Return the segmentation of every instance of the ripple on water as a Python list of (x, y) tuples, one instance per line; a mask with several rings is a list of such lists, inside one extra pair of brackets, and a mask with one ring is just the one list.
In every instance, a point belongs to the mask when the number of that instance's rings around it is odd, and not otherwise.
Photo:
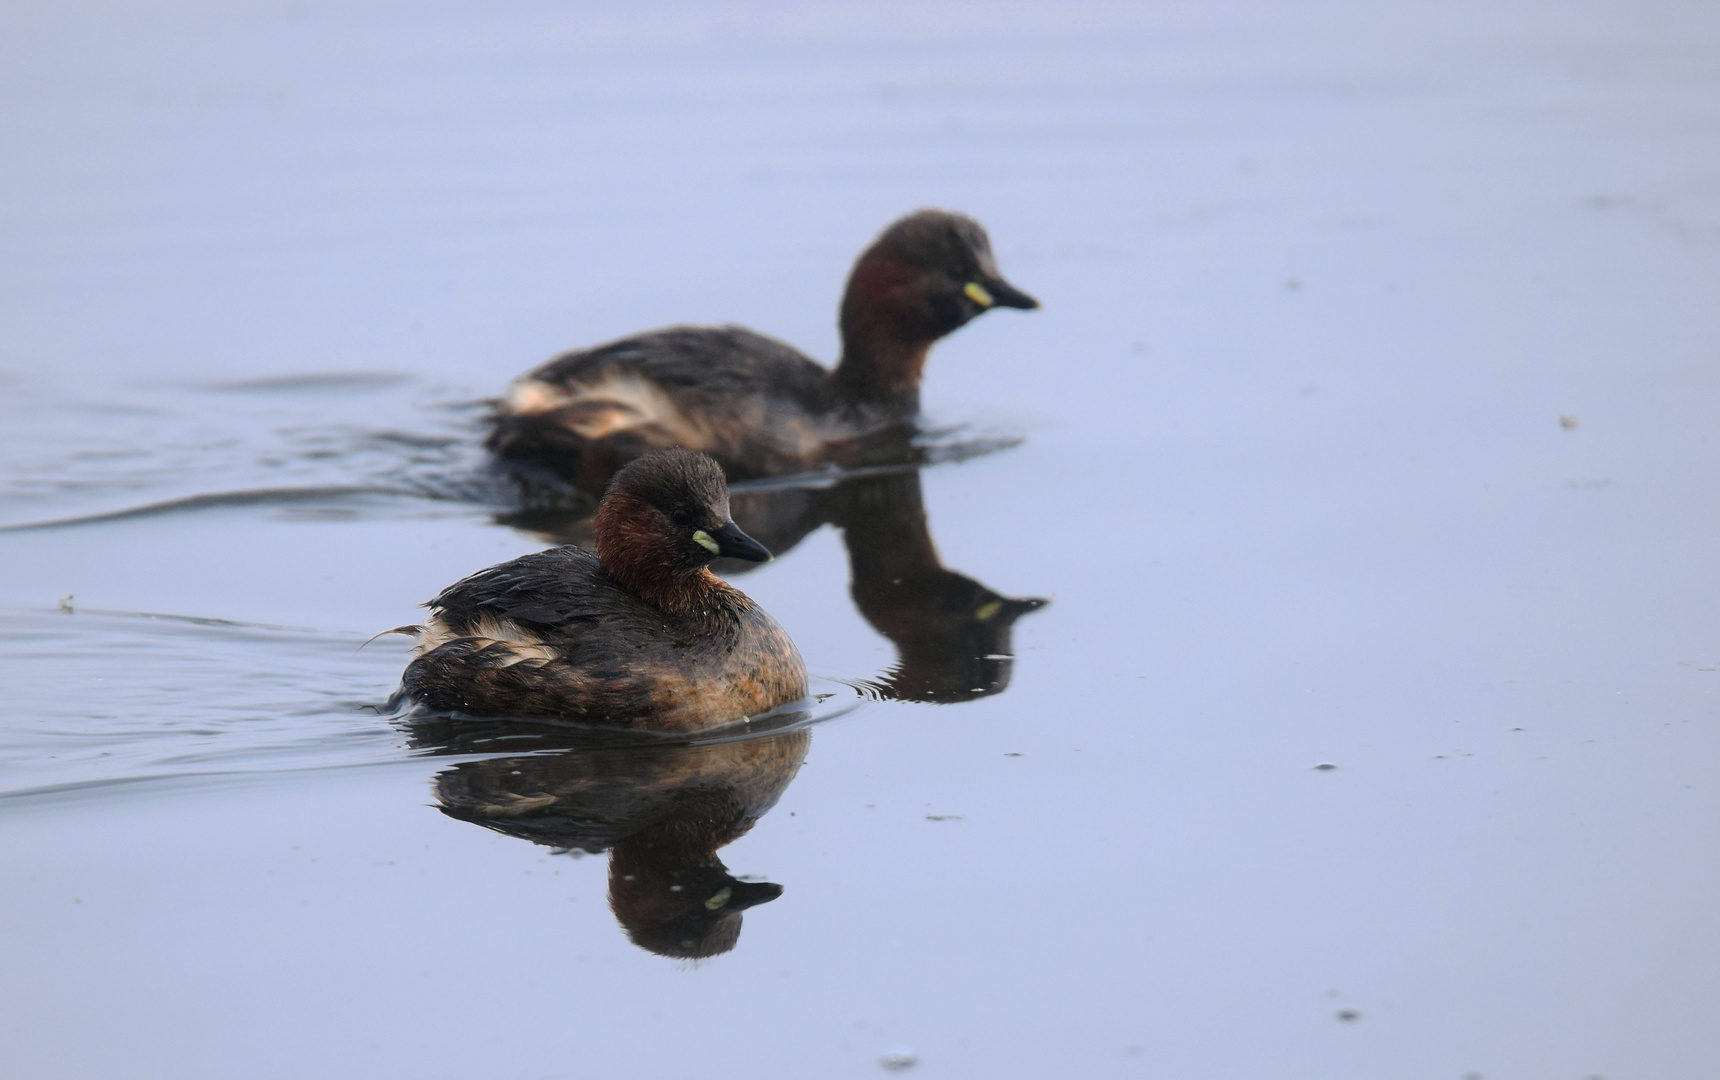
[(376, 714), (402, 664), (403, 643), (360, 648), (362, 636), (180, 616), (78, 610), (73, 613), (17, 611), (0, 614), (0, 665), (9, 693), (0, 730), (0, 796), (195, 773), (297, 769), (388, 760), (398, 756), (399, 737)]
[[(100, 394), (36, 379), (17, 379), (0, 400), (0, 457), (10, 465), (0, 480), (0, 530), (74, 525), (233, 506), (271, 506), (287, 517), (368, 518), (516, 509), (523, 501), (559, 509), (589, 501), (552, 478), (519, 476), (497, 469), (481, 448), (487, 402), (464, 389), (422, 386), (414, 376), (394, 373), (303, 373), (236, 381), (109, 388)], [(912, 441), (912, 462), (883, 466), (887, 469), (954, 462), (1016, 446), (1021, 434), (976, 423), (954, 423), (926, 429)], [(758, 488), (830, 486), (855, 473), (831, 470), (745, 485)]]
[[(405, 752), (471, 755), (518, 754), (613, 742), (615, 733), (536, 732), (468, 722), (437, 745), (384, 706), (404, 664), (405, 642), (388, 638), (361, 649), (362, 635), (169, 615), (77, 610), (70, 612), (0, 610), (0, 675), (11, 692), (0, 720), (0, 798), (50, 798), (145, 783), (399, 762)], [(260, 508), (277, 518), (355, 519), (490, 512), (520, 497), (510, 480), (488, 466), (481, 448), (484, 403), (463, 392), (426, 386), (408, 375), (310, 373), (219, 383), (76, 388), (36, 377), (11, 379), (0, 405), (0, 454), (11, 466), (0, 480), (0, 529), (69, 525), (232, 507)], [(701, 734), (701, 742), (748, 738), (827, 720), (884, 694), (877, 685), (822, 680), (813, 699), (730, 729)], [(926, 463), (958, 460), (1014, 445), (1020, 437), (968, 423), (926, 431), (916, 444)], [(819, 473), (761, 486), (832, 486), (847, 474)]]
[(484, 467), (479, 435), (483, 404), (453, 390), (421, 386), (411, 376), (371, 374), (352, 376), (314, 374), (198, 386), (158, 385), (111, 388), (99, 394), (40, 381), (26, 381), (0, 402), (0, 456), (10, 465), (0, 483), (0, 527), (118, 517), (233, 504), (386, 497), (489, 504), (505, 500), (505, 487)]
[[(409, 646), (403, 638), (381, 638), (365, 645), (365, 636), (178, 615), (75, 610), (0, 612), (0, 681), (10, 689), (5, 712), (0, 715), (0, 798), (69, 796), (122, 785), (399, 762), (404, 751), (482, 756), (640, 742), (615, 732), (556, 725), (522, 725), (389, 711), (385, 703), (396, 686)], [(856, 708), (862, 696), (846, 684), (815, 679), (814, 697), (744, 723), (700, 734), (699, 743), (746, 738), (825, 721)]]

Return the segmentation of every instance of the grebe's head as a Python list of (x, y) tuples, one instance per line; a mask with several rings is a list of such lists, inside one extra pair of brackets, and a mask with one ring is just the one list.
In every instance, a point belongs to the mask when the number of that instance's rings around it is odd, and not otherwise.
[(772, 557), (769, 551), (746, 534), (731, 520), (726, 479), (717, 463), (702, 453), (671, 447), (636, 459), (614, 474), (596, 516), (595, 529), (598, 557), (606, 569), (624, 581), (641, 573), (651, 576), (698, 573), (719, 556), (759, 563)]
[(949, 211), (926, 208), (908, 215), (891, 224), (858, 260), (851, 277), (843, 311), (844, 322), (885, 315), (901, 339), (930, 342), (949, 333), (994, 307), (1035, 309), (1039, 302), (1006, 281), (999, 272), (986, 231), (970, 217)]

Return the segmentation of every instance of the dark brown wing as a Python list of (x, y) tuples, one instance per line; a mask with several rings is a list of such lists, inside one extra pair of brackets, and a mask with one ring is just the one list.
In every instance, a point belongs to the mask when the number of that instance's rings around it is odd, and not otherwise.
[(660, 387), (673, 398), (689, 407), (708, 408), (723, 401), (767, 397), (784, 399), (810, 410), (822, 409), (828, 370), (784, 342), (739, 326), (677, 326), (625, 338), (592, 348), (571, 352), (551, 360), (531, 373), (533, 379), (560, 386), (572, 386), (615, 370), (636, 375)]

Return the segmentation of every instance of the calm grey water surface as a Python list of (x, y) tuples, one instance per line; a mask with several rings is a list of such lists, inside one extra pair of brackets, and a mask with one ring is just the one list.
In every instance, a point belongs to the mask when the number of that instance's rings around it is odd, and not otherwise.
[[(880, 1076), (1679, 1080), (1713, 1075), (1720, 939), (1716, 396), (1720, 383), (1720, 14), (1701, 3), (873, 4), (52, 4), (1, 14), (0, 523), (89, 522), (0, 532), (0, 924), (0, 1064), (11, 1077)], [(494, 520), (505, 497), (473, 449), (480, 400), (555, 350), (673, 321), (741, 321), (831, 358), (835, 302), (851, 257), (890, 218), (923, 204), (961, 207), (990, 227), (1004, 270), (1046, 309), (986, 316), (935, 350), (925, 400), (940, 424), (1025, 437), (1015, 448), (924, 470), (919, 490), (943, 567), (1003, 596), (1051, 598), (1014, 625), (1012, 670), (958, 704), (875, 700), (899, 652), (855, 607), (843, 533), (826, 526), (742, 581), (797, 637), (826, 697), (778, 805), (719, 854), (733, 876), (782, 884), (782, 898), (748, 910), (734, 951), (693, 965), (636, 948), (608, 908), (605, 859), (458, 819), (458, 805), (501, 805), (516, 771), (574, 791), (596, 758), (413, 738), (378, 714), (406, 655), (397, 638), (357, 647), (457, 577), (542, 543)], [(735, 750), (714, 747), (651, 774), (731, 778)]]

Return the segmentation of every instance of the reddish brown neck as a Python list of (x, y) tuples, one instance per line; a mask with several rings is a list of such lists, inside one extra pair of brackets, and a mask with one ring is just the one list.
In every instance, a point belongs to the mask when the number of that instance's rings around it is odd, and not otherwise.
[(898, 415), (918, 413), (920, 380), (929, 349), (937, 336), (913, 291), (914, 271), (887, 249), (875, 247), (861, 256), (850, 277), (840, 312), (843, 354), (830, 380), (837, 396), (845, 402), (878, 407)]
[(598, 557), (603, 570), (624, 588), (668, 614), (687, 616), (711, 610), (716, 599), (734, 591), (703, 566), (689, 567), (682, 563), (673, 540), (662, 533), (662, 515), (642, 499), (623, 492), (612, 492), (600, 505), (594, 525)]

